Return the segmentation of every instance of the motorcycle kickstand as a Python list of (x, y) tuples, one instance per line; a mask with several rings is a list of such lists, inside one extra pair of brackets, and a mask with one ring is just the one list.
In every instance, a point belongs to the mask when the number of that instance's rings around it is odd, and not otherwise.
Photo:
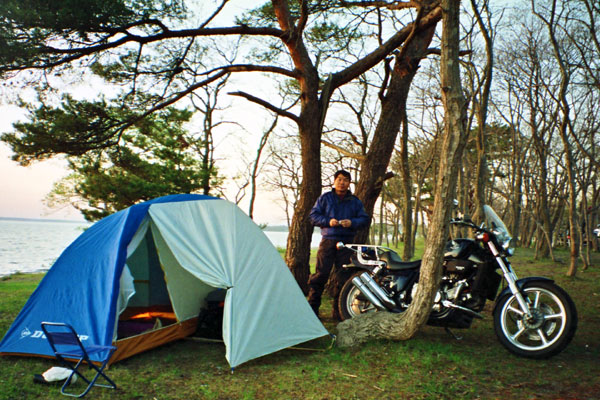
[(460, 341), (464, 338), (462, 336), (458, 336), (447, 327), (444, 327), (445, 331), (456, 340), (459, 341)]

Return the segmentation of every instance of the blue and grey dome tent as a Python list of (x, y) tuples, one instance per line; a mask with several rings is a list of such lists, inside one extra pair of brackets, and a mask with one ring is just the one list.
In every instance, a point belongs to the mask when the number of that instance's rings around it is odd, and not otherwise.
[(200, 310), (206, 306), (206, 296), (218, 288), (226, 290), (223, 312), (222, 332), (229, 364), (234, 367), (246, 361), (329, 334), (315, 316), (290, 272), (277, 251), (256, 224), (234, 204), (224, 200), (202, 195), (171, 195), (138, 204), (98, 221), (79, 236), (59, 257), (35, 290), (0, 343), (0, 354), (49, 356), (53, 354), (40, 329), (41, 321), (65, 322), (72, 325), (81, 336), (81, 340), (92, 344), (117, 346), (110, 363), (189, 335), (195, 331)]

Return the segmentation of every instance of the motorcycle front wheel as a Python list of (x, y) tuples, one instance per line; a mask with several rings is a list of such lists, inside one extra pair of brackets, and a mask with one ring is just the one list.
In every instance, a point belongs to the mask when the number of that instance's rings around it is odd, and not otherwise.
[(575, 306), (569, 295), (560, 287), (550, 282), (542, 281), (526, 283), (521, 291), (531, 311), (529, 316), (524, 312), (513, 294), (509, 294), (499, 299), (495, 309), (494, 320), (495, 333), (502, 345), (514, 354), (528, 358), (543, 359), (551, 357), (562, 351), (571, 342), (577, 327), (577, 314)]
[(352, 283), (352, 279), (360, 275), (365, 271), (361, 271), (356, 273), (350, 277), (343, 286), (340, 292), (338, 306), (339, 314), (342, 321), (348, 319), (352, 318), (360, 314), (377, 310), (372, 303), (365, 298), (357, 287)]

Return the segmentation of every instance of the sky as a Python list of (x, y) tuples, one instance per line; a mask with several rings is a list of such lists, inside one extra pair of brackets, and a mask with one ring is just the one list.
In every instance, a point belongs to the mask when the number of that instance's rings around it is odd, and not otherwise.
[[(76, 209), (51, 210), (44, 206), (43, 199), (51, 190), (54, 182), (67, 175), (66, 162), (55, 159), (23, 167), (11, 160), (12, 151), (3, 141), (0, 145), (0, 180), (1, 184), (0, 207), (0, 217), (29, 218), (62, 219), (83, 220)], [(14, 106), (2, 105), (0, 109), (0, 132), (7, 132), (12, 130), (12, 123), (25, 114), (20, 109)]]
[[(50, 219), (83, 220), (81, 215), (74, 207), (64, 207), (60, 209), (50, 209), (44, 203), (44, 198), (52, 189), (55, 182), (68, 175), (67, 162), (58, 158), (54, 158), (39, 162), (35, 162), (28, 166), (24, 167), (11, 160), (12, 152), (7, 144), (0, 142), (0, 217), (19, 218)], [(254, 213), (256, 222), (272, 225), (282, 225), (286, 224), (284, 212), (274, 193), (259, 191)], [(0, 133), (12, 131), (12, 124), (19, 119), (24, 117), (24, 111), (15, 106), (0, 105)], [(234, 174), (235, 168), (234, 164), (236, 156), (229, 160), (222, 158), (218, 161), (220, 170), (230, 175)], [(248, 203), (242, 202), (240, 206), (244, 212), (248, 212)], [(229, 144), (223, 143), (222, 148), (232, 148)], [(235, 197), (232, 192), (230, 198)]]

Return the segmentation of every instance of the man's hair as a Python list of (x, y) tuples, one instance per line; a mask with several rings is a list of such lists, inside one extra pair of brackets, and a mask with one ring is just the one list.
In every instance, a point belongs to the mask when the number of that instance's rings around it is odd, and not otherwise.
[(351, 176), (349, 172), (345, 170), (338, 170), (334, 175), (334, 180), (340, 175), (342, 175), (348, 179), (349, 180), (351, 180)]

